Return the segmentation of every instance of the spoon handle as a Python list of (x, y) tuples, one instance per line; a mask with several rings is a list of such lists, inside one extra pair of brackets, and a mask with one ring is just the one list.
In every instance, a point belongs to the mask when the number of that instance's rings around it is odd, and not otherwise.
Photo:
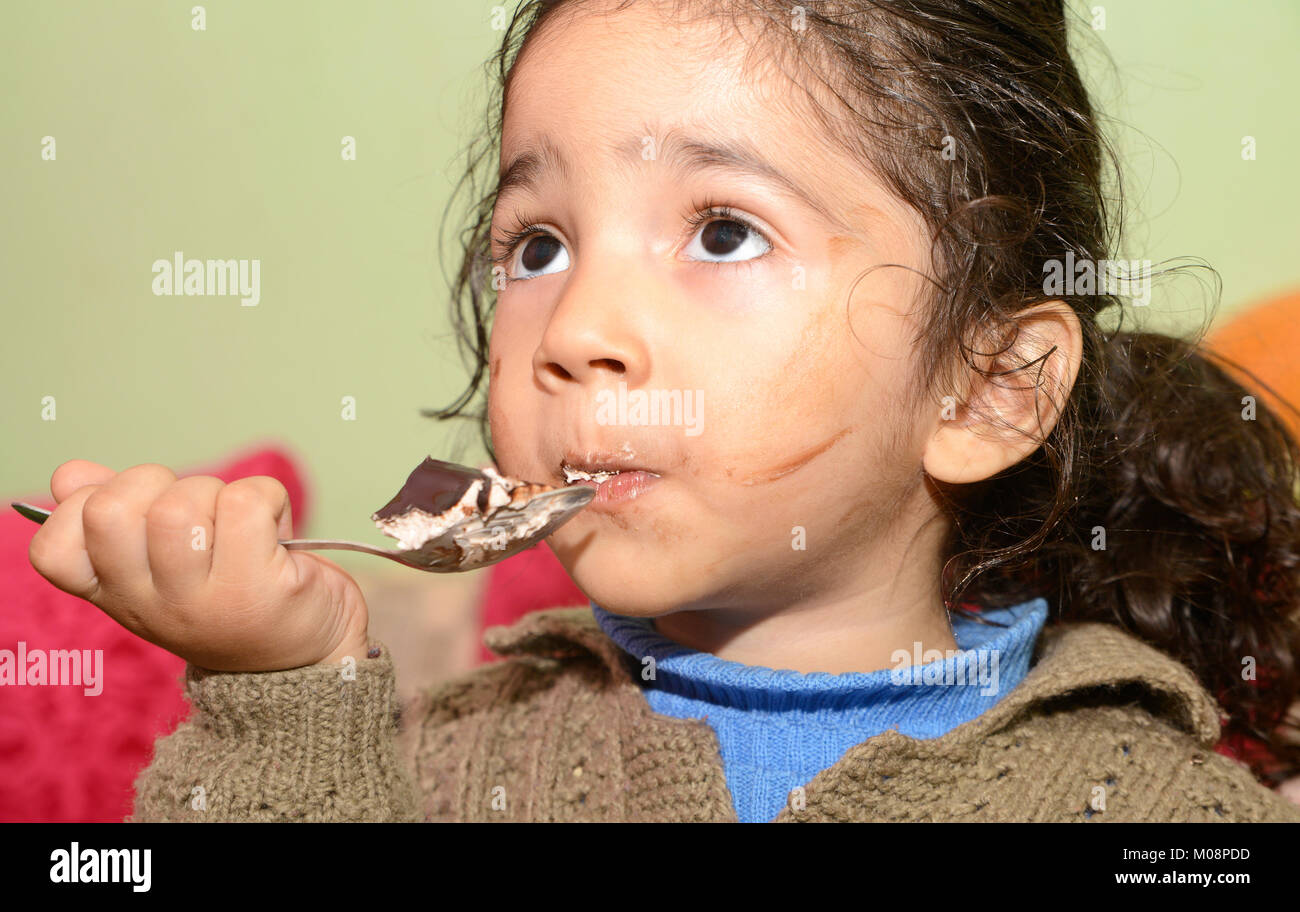
[(53, 512), (21, 502), (12, 502), (11, 505), (20, 515), (39, 524), (43, 524)]
[(342, 540), (302, 539), (293, 539), (289, 540), (280, 540), (279, 544), (290, 550), (345, 550), (366, 553), (378, 556), (391, 557), (392, 553), (390, 549), (384, 549), (362, 543)]

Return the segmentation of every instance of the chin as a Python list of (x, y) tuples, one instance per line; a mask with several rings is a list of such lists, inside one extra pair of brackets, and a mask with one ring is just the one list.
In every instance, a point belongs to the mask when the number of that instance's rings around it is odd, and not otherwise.
[(663, 552), (649, 553), (644, 544), (633, 539), (613, 540), (608, 536), (575, 536), (559, 542), (559, 533), (548, 544), (576, 584), (593, 602), (612, 613), (638, 617), (652, 617), (670, 613), (676, 605), (692, 600), (697, 594), (682, 587), (681, 580), (701, 578), (698, 574), (682, 568)]

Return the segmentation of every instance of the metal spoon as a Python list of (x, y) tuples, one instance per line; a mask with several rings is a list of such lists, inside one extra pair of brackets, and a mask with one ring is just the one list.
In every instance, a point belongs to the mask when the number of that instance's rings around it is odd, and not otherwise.
[[(291, 550), (348, 550), (384, 557), (415, 569), (440, 573), (460, 572), (485, 567), (505, 559), (535, 544), (553, 532), (589, 503), (595, 495), (595, 487), (579, 485), (539, 493), (518, 508), (499, 507), (487, 517), (471, 516), (457, 523), (438, 536), (425, 542), (419, 549), (409, 550), (387, 549), (353, 541), (312, 539), (282, 540), (278, 543)], [(12, 502), (12, 507), (20, 514), (37, 523), (44, 523), (53, 512), (21, 502)], [(516, 537), (520, 530), (537, 521), (543, 522), (536, 531), (522, 538)]]

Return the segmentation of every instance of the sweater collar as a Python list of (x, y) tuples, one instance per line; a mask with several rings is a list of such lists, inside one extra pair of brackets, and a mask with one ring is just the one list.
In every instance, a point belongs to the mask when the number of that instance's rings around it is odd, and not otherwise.
[[(807, 673), (739, 663), (686, 647), (657, 632), (651, 619), (616, 615), (591, 602), (593, 615), (602, 631), (643, 667), (654, 662), (654, 688), (724, 709), (778, 711), (832, 709), (851, 712), (868, 708), (907, 719), (944, 716), (947, 710), (970, 718), (986, 710), (1024, 677), (1047, 613), (1047, 601), (1040, 597), (1012, 607), (983, 611), (980, 615), (988, 624), (954, 615), (952, 620), (957, 652), (924, 664), (920, 654), (901, 657), (892, 667), (872, 672)], [(932, 686), (908, 687), (913, 682)]]
[[(1020, 684), (983, 715), (951, 731), (944, 740), (954, 742), (980, 738), (1033, 713), (1047, 711), (1058, 698), (1094, 690), (1116, 695), (1123, 687), (1125, 703), (1139, 698), (1153, 714), (1195, 737), (1203, 746), (1212, 747), (1220, 735), (1220, 708), (1187, 667), (1114, 625), (1098, 623), (1058, 623), (1044, 628), (1035, 649), (1031, 668)], [(513, 625), (489, 627), (484, 634), (484, 644), (498, 655), (548, 666), (569, 658), (595, 660), (612, 682), (638, 690), (639, 668), (620, 645), (603, 631), (589, 606), (549, 609), (529, 613)]]

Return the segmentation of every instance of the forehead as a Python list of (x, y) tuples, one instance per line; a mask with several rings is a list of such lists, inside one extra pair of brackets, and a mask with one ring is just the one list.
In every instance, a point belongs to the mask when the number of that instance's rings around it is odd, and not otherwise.
[[(577, 3), (546, 22), (531, 36), (512, 73), (505, 104), (500, 155), (501, 175), (523, 157), (572, 179), (579, 168), (634, 168), (645, 161), (648, 144), (671, 165), (682, 157), (710, 158), (716, 150), (741, 153), (751, 164), (756, 157), (798, 185), (817, 208), (834, 214), (828, 220), (852, 237), (882, 229), (924, 231), (919, 214), (893, 196), (862, 154), (852, 154), (832, 136), (828, 118), (840, 126), (853, 124), (823, 80), (804, 69), (779, 40), (742, 16), (682, 14), (660, 3), (637, 3), (620, 10), (599, 2)], [(869, 144), (853, 141), (860, 150)]]
[(774, 162), (795, 163), (817, 137), (812, 111), (792, 100), (799, 91), (784, 74), (755, 63), (762, 55), (760, 38), (752, 28), (737, 28), (730, 17), (684, 16), (651, 2), (613, 11), (580, 3), (550, 20), (532, 35), (511, 76), (502, 131), (502, 161), (521, 144), (572, 144), (571, 153), (598, 152), (613, 159), (644, 158), (646, 146), (676, 133), (720, 145), (731, 143), (752, 147)]

